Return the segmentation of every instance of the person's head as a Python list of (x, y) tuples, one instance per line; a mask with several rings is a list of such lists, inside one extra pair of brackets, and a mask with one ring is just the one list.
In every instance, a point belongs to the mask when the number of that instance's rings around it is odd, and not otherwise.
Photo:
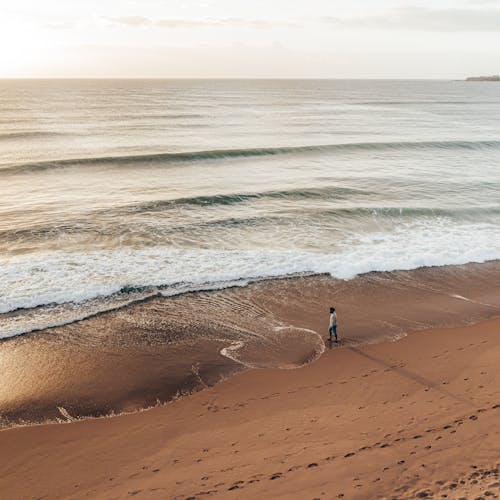
[(335, 308), (334, 307), (330, 307), (330, 313), (331, 313), (335, 312)]

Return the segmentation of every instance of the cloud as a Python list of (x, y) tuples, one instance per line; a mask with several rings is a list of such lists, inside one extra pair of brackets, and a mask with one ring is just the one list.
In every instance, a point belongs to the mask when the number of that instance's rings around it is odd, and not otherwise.
[(148, 26), (152, 24), (152, 22), (150, 19), (140, 16), (127, 16), (125, 17), (104, 18), (107, 20), (119, 24), (135, 27), (144, 26)]
[(468, 0), (467, 4), (468, 3), (474, 5), (498, 5), (498, 0)]
[(71, 22), (61, 22), (59, 23), (48, 23), (44, 25), (44, 28), (55, 30), (65, 30), (74, 28), (75, 24)]
[(264, 29), (279, 26), (294, 26), (298, 23), (281, 21), (270, 21), (255, 19), (229, 18), (217, 18), (195, 19), (191, 20), (185, 19), (173, 19), (165, 18), (156, 20), (140, 16), (127, 16), (125, 17), (106, 17), (105, 19), (115, 24), (131, 27), (158, 27), (175, 29), (178, 28), (201, 27), (246, 27)]
[(490, 8), (462, 8), (436, 9), (424, 7), (408, 6), (393, 9), (385, 13), (372, 16), (347, 18), (331, 17), (322, 17), (321, 21), (332, 24), (338, 27), (347, 28), (385, 29), (402, 30), (450, 32), (461, 32), (465, 31), (474, 32), (481, 31), (500, 32), (500, 9)]

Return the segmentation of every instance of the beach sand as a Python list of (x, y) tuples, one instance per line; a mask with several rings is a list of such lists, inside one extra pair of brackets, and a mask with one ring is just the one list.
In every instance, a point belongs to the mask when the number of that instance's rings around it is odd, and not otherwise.
[(371, 499), (376, 498), (497, 498), (500, 494), (500, 368), (500, 319), (493, 319), (475, 325), (451, 329), (435, 329), (413, 334), (400, 340), (375, 345), (332, 347), (317, 361), (300, 369), (285, 370), (273, 369), (250, 370), (180, 400), (150, 410), (116, 417), (0, 430), (0, 496), (7, 499), (28, 498), (284, 498), (310, 499), (319, 498)]

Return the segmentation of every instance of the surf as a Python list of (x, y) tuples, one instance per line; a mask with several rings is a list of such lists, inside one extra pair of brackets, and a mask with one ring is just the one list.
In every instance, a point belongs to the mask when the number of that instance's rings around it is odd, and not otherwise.
[(224, 149), (146, 154), (76, 158), (72, 158), (20, 164), (8, 165), (1, 168), (1, 172), (13, 174), (51, 170), (73, 167), (95, 167), (100, 166), (125, 167), (129, 165), (144, 164), (161, 164), (165, 165), (185, 162), (200, 163), (208, 161), (244, 158), (292, 155), (314, 153), (339, 153), (367, 151), (378, 152), (407, 150), (409, 151), (433, 149), (438, 150), (469, 150), (500, 149), (500, 140), (478, 140), (476, 141), (411, 141), (389, 142), (361, 142), (315, 145), (234, 149)]

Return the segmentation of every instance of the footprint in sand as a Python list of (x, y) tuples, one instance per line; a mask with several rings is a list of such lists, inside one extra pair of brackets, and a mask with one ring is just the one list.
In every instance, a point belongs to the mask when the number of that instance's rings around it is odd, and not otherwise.
[(240, 485), (244, 484), (244, 481), (241, 480), (234, 482), (230, 489), (232, 488), (235, 489), (234, 487), (238, 488), (239, 486), (240, 488)]
[(430, 492), (428, 491), (421, 491), (416, 494), (416, 498), (426, 498), (430, 496)]

